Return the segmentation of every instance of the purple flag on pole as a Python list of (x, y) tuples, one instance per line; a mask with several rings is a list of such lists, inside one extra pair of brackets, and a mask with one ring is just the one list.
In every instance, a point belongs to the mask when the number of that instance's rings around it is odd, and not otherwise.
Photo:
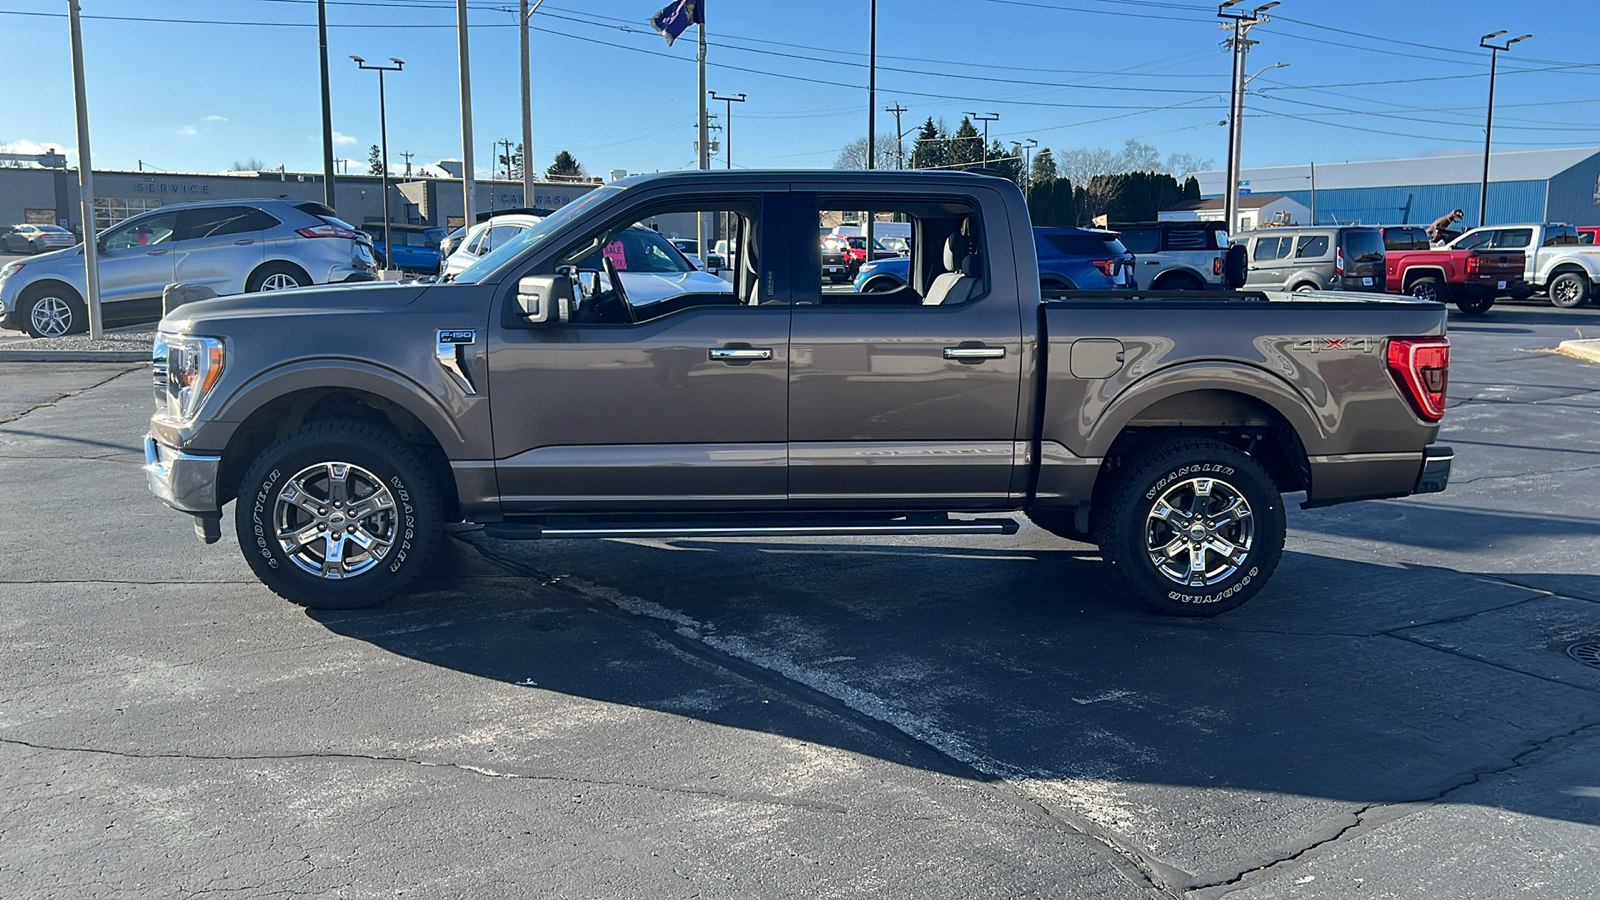
[(691, 25), (704, 25), (704, 0), (676, 0), (652, 16), (650, 24), (665, 37), (669, 46)]

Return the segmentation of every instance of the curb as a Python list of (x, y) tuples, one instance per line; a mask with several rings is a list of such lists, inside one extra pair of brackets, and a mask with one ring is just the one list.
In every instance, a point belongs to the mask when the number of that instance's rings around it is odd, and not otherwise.
[(1600, 362), (1600, 339), (1563, 340), (1558, 347), (1558, 351), (1566, 355), (1593, 362)]
[(29, 351), (13, 351), (0, 349), (0, 363), (13, 362), (111, 363), (150, 362), (151, 356), (150, 351), (104, 351), (88, 350), (66, 351), (35, 350)]

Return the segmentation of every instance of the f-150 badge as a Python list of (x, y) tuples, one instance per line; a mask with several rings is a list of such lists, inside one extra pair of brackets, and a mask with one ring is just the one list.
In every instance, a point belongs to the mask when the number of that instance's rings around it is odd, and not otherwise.
[(463, 351), (476, 343), (476, 329), (439, 329), (437, 333), (436, 346), (436, 358), (439, 364), (468, 396), (476, 395), (476, 390), (467, 370), (467, 361)]

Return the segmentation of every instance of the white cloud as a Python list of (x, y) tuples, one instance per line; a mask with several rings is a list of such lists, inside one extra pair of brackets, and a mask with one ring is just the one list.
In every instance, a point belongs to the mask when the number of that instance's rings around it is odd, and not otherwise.
[(176, 133), (181, 136), (189, 137), (196, 136), (199, 132), (197, 128), (192, 125), (185, 125), (176, 130)]
[(72, 149), (63, 144), (54, 142), (38, 142), (30, 140), (17, 140), (0, 143), (0, 152), (4, 152), (20, 154), (41, 154), (52, 151), (60, 153), (68, 152)]
[(226, 123), (230, 121), (227, 117), (213, 114), (202, 117), (202, 121), (210, 123)]
[(353, 145), (358, 142), (356, 137), (336, 131), (334, 130), (332, 140), (335, 145)]

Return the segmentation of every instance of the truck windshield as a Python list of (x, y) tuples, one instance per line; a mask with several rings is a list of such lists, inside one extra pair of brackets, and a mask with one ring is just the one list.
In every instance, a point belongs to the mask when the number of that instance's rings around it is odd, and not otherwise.
[(459, 283), (476, 283), (481, 279), (542, 242), (567, 222), (589, 209), (602, 204), (624, 189), (609, 185), (593, 189), (580, 198), (566, 205), (480, 258), (458, 274), (454, 280)]

